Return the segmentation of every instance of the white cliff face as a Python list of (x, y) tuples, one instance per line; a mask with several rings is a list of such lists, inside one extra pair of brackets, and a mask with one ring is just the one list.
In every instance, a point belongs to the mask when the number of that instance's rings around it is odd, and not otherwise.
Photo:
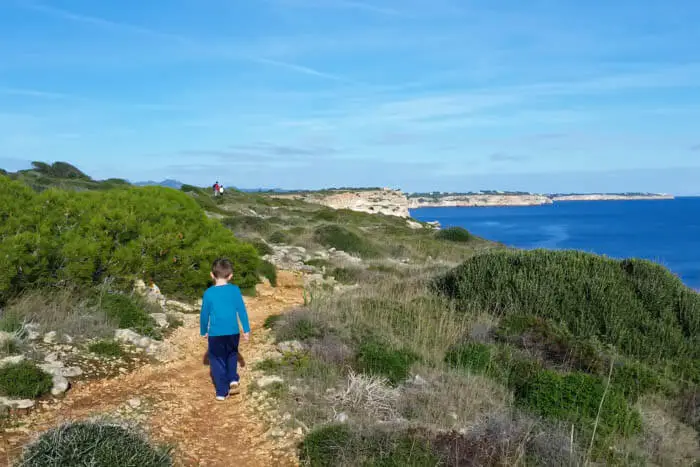
[(323, 205), (335, 209), (347, 209), (366, 213), (390, 215), (405, 218), (410, 217), (409, 212), (409, 205), (407, 196), (399, 190), (381, 189), (383, 190), (368, 190), (308, 193), (285, 195), (277, 195), (274, 197), (300, 200), (311, 203)]
[(576, 201), (594, 201), (637, 200), (663, 200), (674, 199), (674, 196), (666, 194), (644, 194), (636, 195), (614, 194), (583, 194), (579, 195), (564, 195), (551, 197), (555, 202)]
[(431, 197), (415, 197), (409, 198), (409, 208), (413, 209), (425, 207), (468, 207), (491, 206), (527, 206), (552, 204), (552, 200), (548, 196), (534, 194), (520, 195), (496, 194), (476, 194), (472, 195), (446, 195), (433, 198)]

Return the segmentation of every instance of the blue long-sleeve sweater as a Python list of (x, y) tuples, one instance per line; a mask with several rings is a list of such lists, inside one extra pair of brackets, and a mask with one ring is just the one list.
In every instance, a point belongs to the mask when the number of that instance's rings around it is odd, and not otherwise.
[(239, 319), (244, 333), (250, 332), (250, 327), (247, 313), (241, 292), (238, 286), (227, 284), (226, 285), (210, 287), (203, 295), (202, 306), (200, 316), (200, 331), (201, 335), (217, 336), (239, 334)]

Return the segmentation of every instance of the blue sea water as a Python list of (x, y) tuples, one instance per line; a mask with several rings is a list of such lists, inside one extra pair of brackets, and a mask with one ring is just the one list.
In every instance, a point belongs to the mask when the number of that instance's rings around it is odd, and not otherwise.
[(638, 257), (652, 260), (664, 265), (683, 279), (686, 284), (695, 289), (700, 289), (700, 198), (678, 198), (672, 200), (560, 202), (551, 205), (520, 207), (423, 208), (410, 211), (414, 218), (423, 221), (439, 221), (443, 227), (460, 226), (479, 236), (519, 248), (575, 249), (620, 258)]

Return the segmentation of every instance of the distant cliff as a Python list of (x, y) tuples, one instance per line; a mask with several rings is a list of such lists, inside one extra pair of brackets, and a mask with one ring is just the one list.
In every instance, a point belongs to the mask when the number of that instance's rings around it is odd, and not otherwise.
[(409, 218), (409, 204), (407, 196), (399, 190), (383, 189), (372, 189), (370, 190), (328, 190), (316, 192), (305, 192), (289, 194), (276, 194), (271, 196), (276, 198), (301, 200), (306, 202), (323, 205), (335, 209), (347, 209), (355, 211), (377, 214), (382, 214)]
[(653, 200), (674, 199), (674, 196), (666, 194), (571, 194), (569, 195), (552, 195), (551, 199), (556, 202), (577, 201), (603, 201), (626, 200)]
[(426, 207), (467, 207), (510, 206), (527, 206), (551, 204), (553, 202), (548, 196), (532, 194), (458, 194), (456, 195), (412, 196), (408, 198), (409, 208), (414, 209)]

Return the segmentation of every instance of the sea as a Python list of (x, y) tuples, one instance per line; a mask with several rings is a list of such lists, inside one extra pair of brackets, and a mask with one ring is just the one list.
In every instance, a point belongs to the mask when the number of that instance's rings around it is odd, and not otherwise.
[(514, 247), (526, 249), (573, 249), (604, 255), (615, 258), (642, 258), (652, 260), (667, 267), (684, 281), (689, 287), (700, 290), (700, 197), (665, 200), (583, 201), (556, 202), (550, 205), (518, 207), (461, 207), (419, 208), (411, 211), (412, 218), (422, 221), (439, 221), (443, 227), (461, 226), (478, 236)]

